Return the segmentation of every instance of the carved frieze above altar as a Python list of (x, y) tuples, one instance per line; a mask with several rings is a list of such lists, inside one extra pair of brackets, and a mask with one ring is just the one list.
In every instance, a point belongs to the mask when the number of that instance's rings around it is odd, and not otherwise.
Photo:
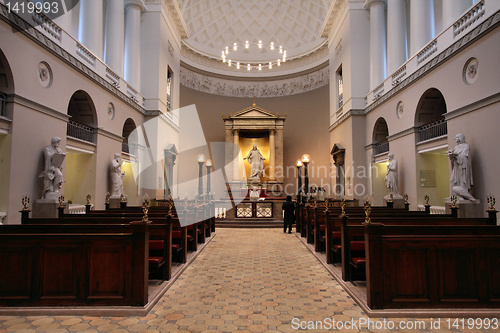
[(241, 81), (216, 78), (198, 73), (181, 66), (180, 75), (180, 83), (185, 86), (192, 89), (207, 93), (225, 96), (250, 98), (257, 97), (257, 98), (270, 97), (285, 96), (302, 93), (314, 90), (329, 84), (329, 68), (327, 66), (315, 71), (301, 76), (280, 80), (258, 81)]

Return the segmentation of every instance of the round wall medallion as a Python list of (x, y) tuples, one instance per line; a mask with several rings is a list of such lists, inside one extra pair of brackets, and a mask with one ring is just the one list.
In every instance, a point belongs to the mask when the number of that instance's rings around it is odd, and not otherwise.
[(466, 84), (472, 84), (476, 81), (478, 74), (478, 60), (475, 58), (471, 58), (465, 63), (463, 71), (463, 79)]
[(404, 105), (402, 101), (399, 101), (396, 108), (396, 113), (398, 118), (401, 119), (403, 117), (404, 109)]
[(53, 74), (51, 69), (48, 63), (44, 61), (43, 61), (39, 63), (38, 68), (38, 76), (37, 74), (40, 83), (43, 87), (47, 88), (51, 86), (53, 81)]
[(108, 105), (107, 111), (108, 109), (108, 115), (109, 119), (113, 120), (115, 115), (115, 108), (113, 104), (113, 103), (110, 102)]

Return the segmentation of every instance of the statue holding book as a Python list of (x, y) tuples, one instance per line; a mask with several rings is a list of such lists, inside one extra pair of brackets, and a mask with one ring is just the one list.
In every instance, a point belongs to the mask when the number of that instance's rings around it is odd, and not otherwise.
[(62, 186), (63, 181), (62, 166), (66, 155), (62, 151), (59, 147), (60, 142), (62, 138), (56, 137), (51, 138), (51, 145), (47, 146), (44, 150), (44, 156), (45, 160), (44, 167), (44, 171), (38, 176), (43, 179), (43, 188), (42, 199), (57, 199), (58, 197), (59, 190)]

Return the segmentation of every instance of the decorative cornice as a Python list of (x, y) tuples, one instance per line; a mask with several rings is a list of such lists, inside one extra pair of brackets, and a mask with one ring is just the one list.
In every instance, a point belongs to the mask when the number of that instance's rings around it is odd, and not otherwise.
[(146, 114), (146, 110), (102, 77), (96, 73), (76, 58), (57, 45), (47, 37), (19, 16), (13, 13), (9, 13), (4, 4), (0, 3), (0, 18), (6, 22), (12, 27), (32, 40), (47, 50), (73, 68), (78, 71), (89, 79), (93, 81), (112, 94), (123, 101), (137, 111), (144, 115)]
[(416, 130), (416, 127), (412, 127), (394, 134), (387, 137), (387, 140), (390, 142), (398, 139), (408, 135), (414, 134)]
[(58, 111), (35, 102), (29, 99), (19, 95), (15, 94), (9, 96), (9, 101), (11, 97), (13, 102), (14, 103), (20, 105), (41, 113), (45, 114), (65, 122), (69, 120), (70, 116), (68, 114), (62, 113)]
[(327, 17), (324, 22), (322, 27), (321, 28), (321, 33), (320, 35), (324, 38), (329, 38), (330, 31), (331, 31), (334, 24), (337, 19), (342, 12), (345, 7), (346, 9), (348, 2), (348, 0), (333, 0), (330, 5), (330, 6), (328, 10)]
[(97, 135), (100, 135), (111, 139), (117, 141), (121, 143), (123, 141), (123, 137), (121, 136), (108, 131), (102, 128), (97, 128), (96, 131)]
[(302, 76), (279, 80), (259, 81), (240, 81), (218, 78), (198, 73), (181, 66), (180, 75), (180, 82), (183, 86), (206, 93), (224, 96), (252, 98), (255, 97), (259, 98), (285, 96), (302, 93), (314, 90), (329, 84), (329, 68), (327, 66), (316, 71)]
[(498, 93), (470, 104), (460, 108), (453, 111), (448, 112), (444, 114), (446, 121), (456, 118), (463, 115), (483, 108), (490, 105), (495, 104), (500, 102), (500, 93)]
[(174, 22), (177, 32), (180, 38), (187, 38), (188, 36), (188, 29), (177, 2), (177, 0), (166, 0), (165, 3), (167, 7), (167, 14), (172, 23), (173, 22)]
[(365, 109), (365, 113), (369, 113), (409, 86), (423, 77), (440, 65), (457, 54), (465, 48), (484, 36), (492, 30), (500, 25), (500, 11), (497, 12), (479, 25), (474, 29), (451, 45), (442, 52), (435, 56), (435, 57), (413, 73), (407, 78), (379, 98)]
[(364, 116), (364, 110), (361, 110), (353, 109), (351, 110), (350, 110), (345, 113), (331, 125), (330, 126), (328, 130), (330, 132), (334, 130), (337, 127), (344, 122), (349, 118), (353, 116)]

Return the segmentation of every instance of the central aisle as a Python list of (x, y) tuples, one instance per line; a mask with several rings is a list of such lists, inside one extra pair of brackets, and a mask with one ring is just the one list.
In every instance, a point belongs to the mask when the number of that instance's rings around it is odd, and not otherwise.
[(277, 331), (290, 332), (296, 331), (299, 321), (323, 321), (326, 317), (341, 321), (349, 321), (353, 318), (367, 317), (294, 234), (284, 234), (281, 229), (217, 229), (217, 235), (167, 292), (152, 312), (168, 321), (157, 328), (162, 331), (186, 330), (191, 332), (210, 330), (228, 332), (239, 330), (247, 330), (253, 332)]

